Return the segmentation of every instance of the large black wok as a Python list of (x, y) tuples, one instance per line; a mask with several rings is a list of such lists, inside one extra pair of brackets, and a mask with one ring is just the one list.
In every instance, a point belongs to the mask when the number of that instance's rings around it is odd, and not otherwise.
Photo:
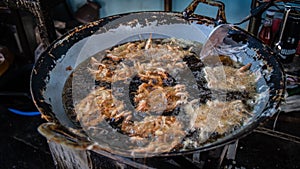
[[(31, 81), (31, 90), (33, 98), (37, 107), (42, 114), (42, 118), (46, 119), (48, 123), (43, 124), (39, 127), (39, 131), (49, 140), (79, 149), (87, 149), (102, 153), (110, 153), (120, 155), (130, 156), (131, 155), (118, 151), (114, 151), (114, 148), (106, 145), (97, 144), (67, 115), (63, 106), (62, 97), (63, 89), (67, 79), (74, 69), (81, 63), (98, 52), (112, 47), (117, 44), (149, 38), (149, 33), (154, 38), (180, 38), (204, 43), (207, 37), (214, 27), (220, 24), (226, 23), (223, 4), (218, 2), (210, 3), (209, 4), (220, 7), (216, 19), (195, 14), (193, 12), (200, 0), (192, 3), (183, 13), (171, 12), (144, 12), (130, 13), (108, 17), (76, 28), (66, 34), (52, 43), (37, 61), (32, 72)], [(259, 79), (256, 87), (258, 93), (264, 93), (264, 97), (259, 102), (254, 109), (255, 116), (246, 125), (230, 134), (214, 141), (206, 144), (196, 149), (180, 152), (166, 152), (158, 156), (175, 155), (198, 151), (202, 151), (212, 149), (229, 143), (248, 134), (262, 122), (276, 113), (285, 93), (285, 76), (281, 66), (274, 55), (271, 49), (265, 45), (259, 40), (244, 30), (231, 25), (231, 39), (237, 42), (242, 42), (248, 45), (246, 49), (234, 54), (234, 57), (244, 64), (252, 63), (251, 71), (260, 71), (262, 76)]]

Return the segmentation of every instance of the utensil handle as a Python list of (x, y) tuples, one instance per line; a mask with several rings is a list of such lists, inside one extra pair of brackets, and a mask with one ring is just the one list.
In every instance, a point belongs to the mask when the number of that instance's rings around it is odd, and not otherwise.
[(193, 0), (189, 5), (183, 12), (183, 14), (185, 18), (190, 18), (192, 14), (193, 15), (195, 11), (198, 6), (199, 3), (202, 3), (213, 6), (218, 7), (218, 10), (216, 18), (217, 25), (227, 23), (225, 13), (225, 4), (219, 1), (205, 0)]
[(284, 12), (283, 20), (283, 24), (280, 32), (279, 39), (275, 46), (280, 50), (281, 50), (281, 46), (279, 48), (278, 45), (283, 45), (280, 43), (282, 43), (282, 39), (286, 25), (289, 14), (291, 10), (291, 6), (286, 6)]
[(88, 137), (83, 135), (83, 134), (76, 131), (76, 132), (69, 129), (61, 125), (54, 123), (42, 123), (38, 128), (39, 133), (43, 135), (43, 136), (47, 138), (47, 140), (55, 142), (59, 144), (67, 146), (67, 147), (79, 150), (86, 150), (92, 143), (86, 138)]

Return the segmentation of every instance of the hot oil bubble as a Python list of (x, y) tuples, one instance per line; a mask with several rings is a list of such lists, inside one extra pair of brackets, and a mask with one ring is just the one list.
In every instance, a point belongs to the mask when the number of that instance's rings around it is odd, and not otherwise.
[(270, 88), (266, 85), (263, 85), (258, 88), (258, 92), (261, 93), (268, 90)]
[(271, 88), (272, 88), (276, 85), (274, 83), (270, 83), (267, 85)]

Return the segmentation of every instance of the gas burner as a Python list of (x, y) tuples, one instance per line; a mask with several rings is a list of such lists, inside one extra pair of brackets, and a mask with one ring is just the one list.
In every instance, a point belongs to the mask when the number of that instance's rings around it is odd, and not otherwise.
[(106, 168), (141, 168), (145, 169), (164, 168), (168, 168), (181, 169), (185, 168), (194, 169), (209, 169), (220, 168), (225, 165), (224, 161), (234, 161), (236, 154), (239, 140), (235, 140), (233, 143), (211, 150), (207, 151), (199, 152), (192, 153), (187, 155), (179, 155), (167, 157), (161, 156), (163, 157), (140, 158), (136, 159), (117, 156), (106, 152), (82, 151), (76, 151), (53, 142), (49, 142), (49, 146), (54, 160), (56, 164), (62, 168), (90, 168), (91, 166), (95, 167)]

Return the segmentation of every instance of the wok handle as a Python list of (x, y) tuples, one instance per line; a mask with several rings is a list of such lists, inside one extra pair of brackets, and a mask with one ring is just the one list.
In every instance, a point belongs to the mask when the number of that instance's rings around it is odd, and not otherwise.
[(213, 6), (219, 7), (218, 8), (218, 12), (216, 18), (217, 25), (227, 23), (225, 13), (225, 5), (224, 3), (219, 1), (205, 0), (193, 0), (189, 5), (183, 12), (183, 16), (186, 18), (189, 18), (195, 11), (197, 7), (200, 2), (206, 4)]
[(61, 145), (63, 145), (73, 149), (80, 150), (87, 150), (90, 145), (91, 147), (92, 143), (92, 142), (88, 140), (86, 136), (85, 136), (81, 133), (78, 130), (74, 129), (71, 130), (61, 125), (54, 123), (42, 123), (38, 128), (39, 133), (43, 135), (47, 140), (55, 142)]

